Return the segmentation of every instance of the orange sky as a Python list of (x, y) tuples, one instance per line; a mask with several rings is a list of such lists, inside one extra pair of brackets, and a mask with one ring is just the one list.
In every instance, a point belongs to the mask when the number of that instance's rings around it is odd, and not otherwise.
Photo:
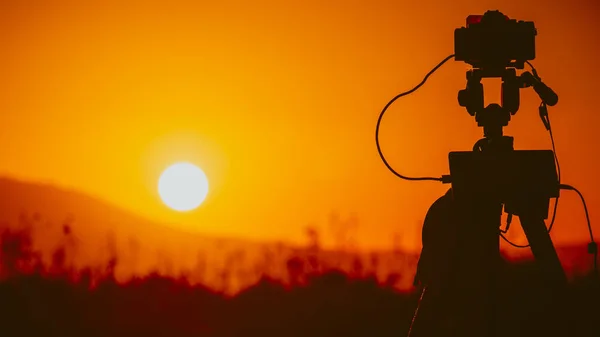
[[(337, 211), (343, 219), (356, 214), (360, 226), (354, 234), (362, 246), (390, 246), (393, 233), (401, 234), (404, 246), (418, 248), (422, 219), (430, 204), (448, 187), (437, 183), (409, 183), (393, 177), (379, 160), (374, 143), (374, 127), (380, 109), (397, 93), (412, 88), (436, 63), (453, 52), (453, 30), (463, 25), (466, 16), (497, 8), (513, 18), (534, 21), (538, 29), (536, 66), (543, 80), (560, 95), (559, 104), (550, 110), (564, 182), (577, 186), (587, 198), (594, 227), (599, 234), (600, 180), (594, 174), (600, 167), (593, 153), (600, 144), (595, 136), (600, 120), (595, 101), (600, 73), (594, 61), (599, 59), (597, 18), (600, 6), (592, 0), (554, 1), (300, 1), (169, 1), (165, 3), (105, 1), (3, 1), (0, 5), (0, 126), (0, 173), (77, 188), (142, 214), (190, 230), (263, 239), (303, 240), (303, 228), (310, 223), (325, 227), (330, 212)], [(465, 87), (465, 64), (451, 61), (415, 94), (398, 102), (389, 112), (382, 129), (383, 149), (396, 169), (407, 175), (446, 175), (448, 150), (469, 150), (483, 132), (456, 100), (457, 91)], [(197, 211), (182, 215), (169, 210), (157, 199), (156, 184), (161, 169), (178, 160), (193, 161), (205, 170), (212, 186), (207, 200)], [(530, 90), (523, 93), (521, 107), (506, 132), (516, 137), (516, 148), (549, 148), (550, 141), (537, 114), (538, 97)], [(585, 240), (584, 214), (576, 195), (566, 192), (559, 210), (557, 227), (552, 236), (558, 241)], [(499, 100), (499, 83), (487, 81), (488, 102)]]

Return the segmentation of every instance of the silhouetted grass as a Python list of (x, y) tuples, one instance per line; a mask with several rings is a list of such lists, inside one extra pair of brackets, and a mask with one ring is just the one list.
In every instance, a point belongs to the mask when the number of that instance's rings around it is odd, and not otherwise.
[[(63, 245), (58, 247), (48, 263), (33, 248), (30, 232), (26, 229), (5, 229), (0, 236), (0, 336), (145, 336), (167, 336), (171, 337), (198, 336), (400, 336), (406, 335), (416, 302), (416, 294), (398, 291), (396, 286), (398, 275), (391, 274), (383, 281), (358, 258), (350, 261), (354, 268), (344, 271), (327, 265), (314, 250), (290, 257), (282, 270), (286, 270), (285, 281), (265, 275), (255, 284), (233, 295), (196, 283), (192, 284), (187, 276), (169, 277), (155, 273), (119, 283), (114, 275), (119, 259), (113, 254), (102, 267), (75, 268), (67, 264), (67, 254)], [(502, 323), (504, 335), (512, 337), (535, 331), (535, 335), (554, 336), (553, 331), (544, 328), (544, 320), (553, 308), (543, 305), (543, 278), (526, 262), (510, 267), (504, 283), (503, 300), (499, 311), (506, 318)], [(600, 336), (599, 325), (592, 320), (600, 318), (600, 310), (596, 307), (600, 299), (600, 288), (597, 281), (582, 276), (571, 284), (572, 311), (577, 312), (578, 324), (592, 336)], [(64, 236), (71, 235), (71, 228), (63, 227)], [(228, 279), (226, 267), (222, 277)], [(266, 255), (266, 264), (271, 263)]]

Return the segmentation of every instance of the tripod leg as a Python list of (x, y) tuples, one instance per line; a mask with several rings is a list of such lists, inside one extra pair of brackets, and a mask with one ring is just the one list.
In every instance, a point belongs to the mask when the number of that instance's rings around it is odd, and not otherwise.
[(536, 262), (540, 267), (545, 277), (558, 290), (564, 289), (567, 285), (567, 278), (559, 259), (556, 251), (546, 227), (544, 219), (521, 215), (520, 218), (522, 227), (529, 243)]
[(530, 216), (521, 215), (520, 218), (522, 227), (528, 240), (537, 265), (542, 275), (543, 282), (539, 283), (539, 287), (545, 288), (543, 293), (542, 302), (538, 304), (542, 311), (546, 312), (544, 321), (537, 325), (536, 334), (544, 335), (544, 333), (538, 329), (547, 329), (547, 332), (557, 332), (561, 335), (579, 336), (578, 326), (575, 322), (574, 314), (571, 305), (569, 305), (568, 288), (568, 281), (550, 236), (548, 232), (543, 218)]
[(448, 317), (452, 311), (448, 292), (453, 290), (446, 286), (454, 267), (453, 258), (456, 243), (455, 238), (457, 222), (454, 213), (454, 203), (450, 189), (446, 194), (435, 201), (427, 212), (423, 226), (422, 235), (423, 246), (419, 260), (415, 277), (415, 285), (421, 285), (422, 291), (414, 315), (409, 332), (409, 337), (439, 336), (437, 335), (450, 336), (446, 326), (442, 322), (448, 321)]
[(419, 316), (419, 310), (425, 294), (426, 294), (427, 288), (426, 286), (421, 289), (421, 294), (418, 301), (417, 306), (414, 313), (409, 329), (407, 337), (415, 337), (414, 332), (414, 330), (416, 326), (417, 319)]
[(498, 202), (484, 198), (476, 200), (471, 200), (461, 208), (463, 212), (463, 222), (459, 233), (460, 241), (459, 247), (461, 263), (457, 270), (463, 281), (459, 283), (461, 300), (458, 317), (462, 318), (458, 325), (459, 329), (456, 336), (471, 337), (494, 337), (497, 333), (497, 283), (500, 259), (498, 231), (501, 219), (502, 205)]
[(450, 295), (439, 283), (433, 283), (435, 284), (422, 286), (420, 296), (411, 323), (407, 337), (435, 337), (440, 336), (451, 337), (456, 336), (452, 330), (452, 318), (448, 316), (449, 311), (453, 310), (456, 305), (454, 300), (458, 297)]

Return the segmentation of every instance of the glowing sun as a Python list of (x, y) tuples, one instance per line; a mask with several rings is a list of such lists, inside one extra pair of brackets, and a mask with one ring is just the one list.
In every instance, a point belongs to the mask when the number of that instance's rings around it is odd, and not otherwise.
[(193, 210), (200, 206), (207, 196), (209, 188), (208, 180), (204, 172), (198, 167), (190, 163), (184, 162), (180, 162), (169, 166), (161, 175), (158, 182), (158, 190), (161, 200), (171, 209), (182, 212)]

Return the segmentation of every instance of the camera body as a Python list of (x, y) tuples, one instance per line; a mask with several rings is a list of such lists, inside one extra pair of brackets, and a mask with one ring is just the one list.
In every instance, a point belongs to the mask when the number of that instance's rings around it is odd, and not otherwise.
[(535, 60), (535, 39), (537, 32), (533, 22), (512, 20), (498, 11), (488, 11), (483, 15), (471, 15), (467, 17), (467, 26), (455, 29), (455, 60), (465, 62), (476, 68), (500, 68), (513, 67), (522, 69), (525, 61)]

